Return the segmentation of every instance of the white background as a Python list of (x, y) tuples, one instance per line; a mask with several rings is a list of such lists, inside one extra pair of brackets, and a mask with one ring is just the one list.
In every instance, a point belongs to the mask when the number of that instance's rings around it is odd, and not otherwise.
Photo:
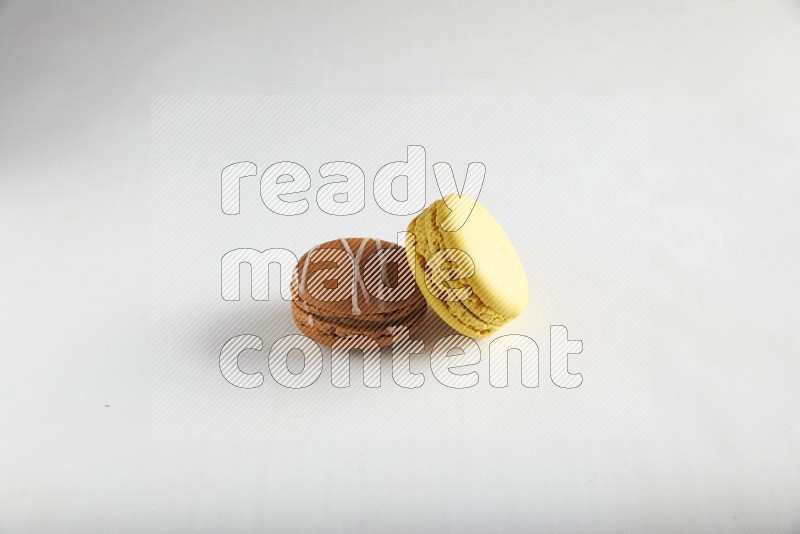
[[(154, 436), (330, 439), (642, 437), (649, 425), (650, 265), (648, 146), (648, 99), (640, 97), (414, 96), (332, 96), (190, 97), (154, 97), (152, 118), (151, 231), (151, 369)], [(462, 185), (468, 162), (479, 161), (487, 168), (478, 201), (494, 213), (513, 242), (529, 279), (530, 306), (526, 312), (490, 338), (479, 340), (480, 363), (465, 371), (478, 372), (479, 382), (473, 389), (460, 391), (441, 385), (432, 374), (430, 352), (437, 341), (454, 333), (433, 312), (423, 319), (416, 337), (426, 343), (425, 351), (411, 359), (411, 371), (428, 375), (419, 390), (402, 389), (392, 378), (391, 351), (385, 351), (380, 392), (364, 387), (360, 356), (353, 358), (349, 391), (332, 386), (328, 348), (324, 349), (324, 373), (304, 391), (282, 388), (271, 376), (267, 364), (271, 346), (284, 336), (300, 333), (292, 321), (289, 303), (281, 300), (279, 270), (272, 267), (268, 300), (251, 300), (251, 267), (242, 266), (238, 302), (221, 298), (221, 258), (234, 249), (286, 249), (298, 258), (314, 245), (349, 236), (366, 236), (394, 242), (414, 216), (386, 213), (376, 201), (372, 179), (383, 165), (406, 157), (409, 142), (425, 147), (426, 172), (411, 188), (424, 191), (428, 204), (441, 196), (431, 166), (447, 160)], [(357, 163), (367, 177), (361, 188), (365, 208), (346, 216), (332, 216), (319, 208), (316, 194), (327, 180), (319, 176), (320, 165), (338, 159)], [(539, 389), (522, 388), (518, 354), (509, 360), (509, 388), (497, 390), (489, 384), (489, 342), (509, 333), (528, 336), (539, 344)], [(286, 197), (309, 202), (306, 212), (282, 217), (267, 208), (260, 195), (260, 178), (270, 164), (290, 158), (310, 172), (310, 191)], [(263, 372), (269, 379), (258, 391), (235, 388), (221, 376), (220, 352), (225, 342), (239, 335), (259, 335), (264, 349), (241, 354), (239, 365), (247, 373)], [(585, 375), (586, 383), (569, 391), (550, 381), (551, 325), (565, 325), (572, 339), (583, 341), (586, 351), (570, 358), (569, 370)], [(239, 180), (240, 213), (228, 216), (221, 211), (221, 169), (245, 158), (257, 164), (256, 176)], [(301, 368), (303, 359), (296, 351), (288, 360)], [(266, 286), (265, 277), (254, 277), (252, 285)]]
[[(230, 4), (192, 3), (1, 3), (0, 8), (0, 213), (3, 368), (0, 381), (0, 532), (47, 531), (482, 531), (503, 526), (504, 531), (655, 530), (796, 531), (800, 526), (800, 424), (797, 255), (798, 150), (800, 146), (800, 5), (796, 2), (351, 3), (345, 7), (320, 2)], [(149, 306), (150, 238), (150, 96), (168, 93), (225, 94), (304, 93), (421, 93), (644, 94), (651, 99), (651, 351), (651, 428), (648, 436), (624, 438), (456, 438), (268, 440), (155, 439), (151, 437)]]

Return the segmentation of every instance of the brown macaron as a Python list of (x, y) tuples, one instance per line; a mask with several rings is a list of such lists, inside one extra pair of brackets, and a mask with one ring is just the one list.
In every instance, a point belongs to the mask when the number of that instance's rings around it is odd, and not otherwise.
[(407, 264), (404, 248), (390, 242), (369, 238), (344, 238), (317, 245), (299, 259), (292, 281), (292, 316), (301, 332), (312, 340), (332, 346), (336, 341), (358, 335), (368, 335), (381, 346), (392, 344), (392, 326), (405, 326), (412, 332), (426, 311), (426, 302), (414, 280), (414, 276)]

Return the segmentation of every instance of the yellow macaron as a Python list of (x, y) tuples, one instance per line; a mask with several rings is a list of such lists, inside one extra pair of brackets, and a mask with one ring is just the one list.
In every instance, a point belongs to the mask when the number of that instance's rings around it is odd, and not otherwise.
[(453, 194), (432, 203), (409, 223), (406, 245), (407, 257), (417, 283), (429, 305), (443, 320), (460, 333), (475, 338), (491, 335), (525, 310), (528, 300), (528, 286), (523, 267), (513, 246), (502, 228), (487, 210), (470, 198)]

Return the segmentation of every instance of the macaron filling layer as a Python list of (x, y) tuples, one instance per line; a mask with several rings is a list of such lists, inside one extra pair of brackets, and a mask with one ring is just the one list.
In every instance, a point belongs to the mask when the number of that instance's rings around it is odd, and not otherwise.
[[(317, 340), (331, 343), (339, 339), (357, 335), (364, 335), (372, 338), (382, 346), (391, 341), (392, 337), (392, 326), (404, 326), (413, 331), (426, 310), (424, 306), (414, 310), (401, 318), (397, 318), (389, 321), (375, 321), (340, 317), (322, 316), (311, 313), (305, 310), (299, 305), (293, 302), (292, 307), (297, 326), (304, 332), (310, 335)], [(322, 336), (321, 340), (317, 336)]]
[(307, 313), (315, 321), (321, 321), (332, 324), (344, 326), (356, 329), (372, 329), (387, 328), (394, 326), (402, 325), (407, 320), (425, 311), (424, 307), (414, 309), (402, 316), (382, 319), (377, 318), (373, 319), (361, 319), (350, 317), (345, 317), (325, 315), (315, 313), (307, 311), (297, 304), (292, 304)]

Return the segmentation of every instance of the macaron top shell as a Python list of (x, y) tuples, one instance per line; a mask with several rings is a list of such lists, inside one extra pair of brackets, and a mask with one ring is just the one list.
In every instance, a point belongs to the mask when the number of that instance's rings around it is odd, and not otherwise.
[[(522, 314), (528, 304), (528, 284), (522, 264), (511, 242), (500, 225), (485, 208), (468, 197), (456, 195), (448, 195), (445, 201), (437, 200), (432, 207), (436, 210), (436, 220), (440, 227), (440, 236), (446, 247), (463, 251), (471, 258), (474, 265), (474, 275), (464, 280), (484, 303), (497, 313), (510, 319)], [(469, 213), (466, 221), (458, 228), (459, 224)]]
[(407, 269), (404, 249), (393, 243), (373, 238), (342, 238), (317, 245), (299, 259), (292, 283), (293, 298), (307, 311), (332, 317), (368, 319), (378, 318), (382, 320), (405, 315), (411, 311), (424, 306), (424, 300), (413, 279), (413, 274)]

